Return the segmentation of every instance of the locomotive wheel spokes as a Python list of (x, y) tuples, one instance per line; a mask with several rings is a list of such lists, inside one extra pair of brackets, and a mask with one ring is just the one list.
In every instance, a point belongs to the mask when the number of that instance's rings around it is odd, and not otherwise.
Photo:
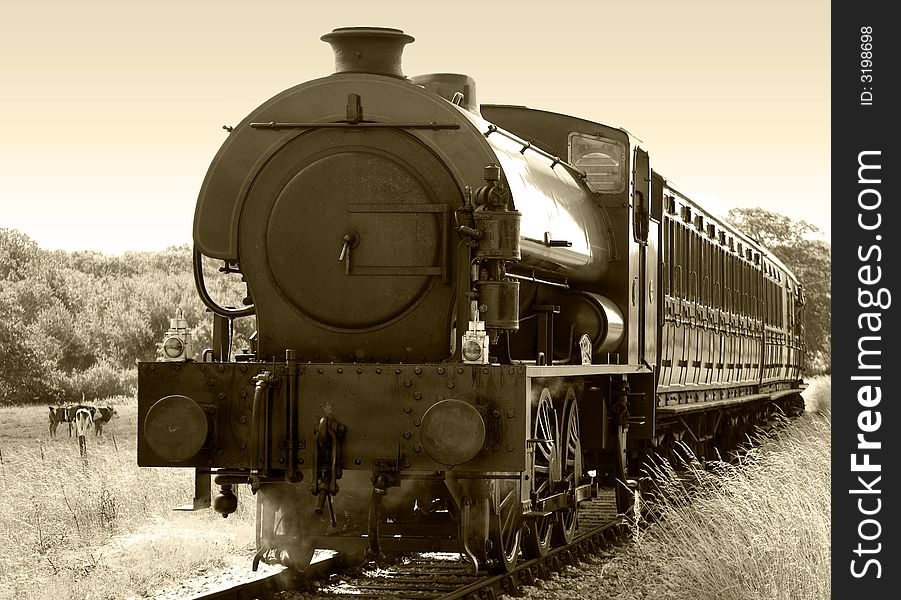
[(574, 497), (572, 506), (557, 512), (557, 518), (554, 530), (554, 538), (558, 545), (571, 544), (577, 524), (578, 507), (575, 501), (574, 495), (576, 487), (580, 484), (582, 473), (582, 455), (579, 422), (578, 404), (576, 400), (574, 391), (571, 387), (566, 396), (564, 424), (561, 439), (561, 478), (560, 489), (568, 491)]
[[(550, 495), (551, 489), (552, 473), (559, 473), (557, 446), (558, 426), (550, 394), (546, 388), (542, 391), (533, 419), (532, 439), (531, 443), (534, 450), (530, 474), (531, 488), (531, 495), (534, 500), (539, 500)], [(523, 552), (527, 558), (539, 558), (545, 556), (550, 548), (554, 523), (554, 515), (542, 516), (532, 520), (522, 539)]]
[(491, 481), (490, 487), (491, 491), (492, 507), (489, 555), (490, 553), (489, 571), (496, 574), (511, 573), (517, 562), (519, 553), (522, 521), (522, 510), (520, 498), (521, 483), (519, 479), (498, 479)]

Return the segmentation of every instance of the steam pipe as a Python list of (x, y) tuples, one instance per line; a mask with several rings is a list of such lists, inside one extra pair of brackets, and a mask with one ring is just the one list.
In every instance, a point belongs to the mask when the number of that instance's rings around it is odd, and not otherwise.
[(219, 305), (212, 299), (207, 290), (205, 284), (202, 267), (202, 255), (199, 250), (195, 247), (193, 251), (193, 272), (196, 289), (202, 301), (214, 314), (231, 319), (240, 317), (249, 316), (255, 313), (255, 307), (251, 306), (243, 309), (231, 309), (225, 308)]
[(379, 536), (379, 518), (380, 506), (384, 497), (387, 493), (388, 481), (384, 475), (379, 475), (374, 482), (368, 516), (369, 547), (367, 553), (371, 559), (378, 559), (381, 555)]
[(303, 476), (297, 469), (298, 449), (299, 442), (298, 437), (298, 405), (299, 401), (298, 394), (298, 362), (296, 358), (296, 352), (289, 348), (286, 352), (287, 372), (287, 388), (286, 395), (287, 411), (287, 426), (286, 437), (288, 441), (287, 456), (287, 464), (285, 480), (291, 484), (302, 480)]
[[(252, 412), (253, 436), (251, 442), (251, 451), (252, 469), (260, 473), (265, 477), (269, 476), (269, 441), (268, 431), (269, 413), (268, 409), (269, 401), (268, 393), (271, 381), (271, 373), (264, 372), (253, 378), (256, 382), (254, 393)], [(262, 469), (260, 469), (261, 458), (263, 463)], [(262, 452), (260, 446), (262, 440), (263, 445)]]

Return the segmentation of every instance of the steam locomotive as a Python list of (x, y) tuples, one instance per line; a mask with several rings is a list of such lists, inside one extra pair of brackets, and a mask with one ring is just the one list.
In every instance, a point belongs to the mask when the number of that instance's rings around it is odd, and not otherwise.
[[(194, 223), (194, 265), (198, 293), (214, 315), (214, 346), (195, 361), (187, 351), (187, 325), (176, 319), (166, 339), (166, 361), (139, 363), (139, 465), (195, 468), (195, 508), (213, 507), (225, 516), (236, 509), (235, 485), (248, 484), (257, 497), (257, 559), (304, 568), (317, 547), (352, 557), (434, 550), (459, 552), (477, 568), (500, 573), (512, 569), (520, 553), (533, 558), (573, 539), (581, 503), (613, 488), (620, 510), (627, 510), (642, 460), (686, 443), (700, 458), (727, 452), (776, 411), (801, 412), (804, 290), (776, 256), (678, 191), (652, 167), (646, 150), (627, 131), (576, 117), (511, 105), (478, 105), (473, 79), (448, 72), (405, 78), (400, 67), (403, 48), (414, 39), (396, 28), (339, 28), (321, 37), (335, 49), (336, 73), (290, 88), (265, 102), (233, 129), (210, 166), (198, 199)], [(221, 307), (209, 295), (203, 273), (203, 258), (221, 261), (222, 271), (242, 274), (249, 292), (243, 309)], [(257, 326), (251, 348), (231, 351), (232, 321), (253, 315)]]

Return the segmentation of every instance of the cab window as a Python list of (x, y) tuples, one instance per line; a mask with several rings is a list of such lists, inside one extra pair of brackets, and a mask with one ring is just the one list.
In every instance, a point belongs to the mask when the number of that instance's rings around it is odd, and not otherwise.
[(592, 135), (574, 132), (569, 135), (568, 145), (569, 149), (569, 162), (587, 174), (586, 182), (592, 191), (599, 192), (616, 193), (624, 191), (625, 177), (625, 147), (622, 143)]

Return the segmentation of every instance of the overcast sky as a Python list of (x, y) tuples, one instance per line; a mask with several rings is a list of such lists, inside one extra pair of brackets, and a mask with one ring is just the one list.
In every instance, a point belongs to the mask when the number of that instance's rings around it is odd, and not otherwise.
[(35, 0), (6, 3), (0, 23), (0, 114), (4, 115), (0, 144), (0, 227), (18, 228), (47, 249), (121, 251), (156, 250), (190, 241), (195, 200), (207, 168), (226, 135), (221, 125), (236, 124), (256, 106), (287, 87), (334, 72), (333, 54), (319, 36), (342, 25), (399, 27), (417, 39), (404, 50), (404, 73), (409, 76), (430, 72), (463, 72), (476, 79), (479, 102), (520, 104), (576, 115), (627, 129), (646, 143), (655, 167), (691, 197), (727, 208), (757, 206), (809, 221), (829, 233), (829, 3), (824, 0), (757, 0), (752, 2), (645, 0), (632, 2), (458, 1), (442, 3), (341, 0), (336, 2), (197, 0), (130, 2), (107, 0)]

